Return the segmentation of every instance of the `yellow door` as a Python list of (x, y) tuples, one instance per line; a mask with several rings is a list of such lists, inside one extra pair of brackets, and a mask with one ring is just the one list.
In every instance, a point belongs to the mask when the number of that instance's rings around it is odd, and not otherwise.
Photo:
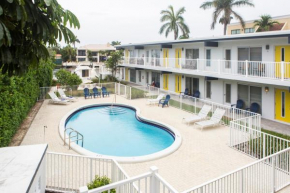
[(129, 81), (128, 70), (128, 68), (125, 68), (125, 81)]
[(276, 112), (275, 111), (276, 116), (276, 120), (282, 121), (285, 122), (290, 123), (290, 94), (288, 90), (276, 89), (275, 92), (275, 100), (276, 100), (275, 104)]
[(181, 91), (181, 75), (175, 75), (175, 91), (176, 93), (180, 93)]
[(163, 66), (168, 66), (168, 65), (169, 59), (168, 61), (169, 53), (169, 49), (163, 49)]
[(125, 59), (126, 63), (130, 63), (128, 62), (129, 60), (129, 53), (128, 49), (125, 49)]
[(180, 62), (181, 54), (181, 49), (179, 48), (177, 49), (175, 49), (175, 59), (176, 57), (175, 66), (176, 68), (180, 68), (180, 64), (181, 60)]
[(168, 85), (169, 75), (168, 74), (164, 74), (163, 77), (163, 88), (164, 90), (168, 90)]
[(279, 62), (275, 64), (275, 73), (276, 77), (281, 77), (281, 66), (280, 62), (285, 62), (284, 67), (284, 78), (290, 78), (290, 46), (276, 46), (275, 49), (275, 62)]

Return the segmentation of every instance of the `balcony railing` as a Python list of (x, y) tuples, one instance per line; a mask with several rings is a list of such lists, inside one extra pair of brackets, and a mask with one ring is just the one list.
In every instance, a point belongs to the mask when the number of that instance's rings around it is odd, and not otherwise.
[(192, 70), (198, 72), (207, 72), (219, 74), (233, 75), (237, 75), (247, 77), (258, 77), (279, 80), (283, 81), (286, 80), (290, 80), (290, 62), (276, 62), (254, 61), (248, 61), (226, 60), (219, 60), (197, 59), (173, 58), (153, 58), (139, 57), (137, 58), (124, 58), (121, 64), (128, 65), (138, 65), (146, 67), (175, 69), (184, 70)]

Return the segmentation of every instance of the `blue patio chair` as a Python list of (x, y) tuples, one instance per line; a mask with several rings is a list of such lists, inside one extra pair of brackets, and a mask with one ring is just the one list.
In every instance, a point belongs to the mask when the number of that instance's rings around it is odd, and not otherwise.
[(197, 89), (193, 94), (192, 96), (196, 98), (199, 98), (200, 97), (200, 93)]
[(187, 87), (184, 92), (181, 92), (179, 93), (182, 94), (183, 93), (183, 95), (189, 95), (189, 89)]
[(109, 96), (109, 92), (107, 91), (106, 87), (102, 87), (102, 92), (103, 98), (105, 96)]
[(243, 109), (244, 105), (244, 101), (240, 99), (238, 99), (237, 102), (237, 104), (232, 104), (231, 106), (233, 109), (234, 105), (236, 109)]
[(250, 107), (251, 108), (246, 108), (246, 110), (247, 110), (254, 113), (259, 113), (260, 107), (258, 103), (252, 103)]
[(169, 105), (170, 95), (166, 95), (166, 98), (165, 99), (161, 99), (159, 102), (158, 107), (160, 103), (161, 105), (162, 103), (162, 109), (166, 104), (169, 108)]
[(99, 97), (97, 96), (101, 96), (101, 93), (99, 93), (97, 88), (95, 86), (93, 89), (93, 94), (94, 98)]
[(92, 92), (91, 94), (88, 88), (85, 88), (84, 91), (84, 95), (85, 99), (90, 97), (91, 99), (92, 97)]

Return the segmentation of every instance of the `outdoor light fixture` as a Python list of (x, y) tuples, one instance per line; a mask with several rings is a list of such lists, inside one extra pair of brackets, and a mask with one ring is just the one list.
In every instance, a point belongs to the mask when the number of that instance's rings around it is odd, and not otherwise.
[(265, 92), (268, 93), (269, 91), (269, 87), (265, 87)]
[(184, 51), (184, 48), (182, 46), (182, 51)]

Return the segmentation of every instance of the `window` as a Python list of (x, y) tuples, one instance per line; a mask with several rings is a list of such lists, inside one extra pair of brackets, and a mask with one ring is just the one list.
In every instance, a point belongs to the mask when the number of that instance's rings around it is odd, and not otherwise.
[(148, 64), (149, 60), (149, 51), (146, 51), (146, 61)]
[(136, 70), (130, 69), (130, 80), (131, 82), (135, 82), (136, 84)]
[(282, 98), (282, 102), (281, 103), (282, 107), (281, 108), (282, 112), (281, 113), (282, 117), (285, 117), (285, 92), (282, 92), (281, 94)]
[(97, 56), (98, 54), (98, 52), (92, 52), (92, 56)]
[(245, 31), (243, 32), (248, 33), (254, 33), (255, 29), (253, 28), (245, 28)]
[(208, 49), (206, 51), (206, 66), (210, 67), (211, 65), (211, 51), (212, 50)]
[(211, 82), (210, 81), (206, 81), (206, 98), (209, 98), (210, 100), (211, 96)]
[(199, 49), (186, 49), (185, 54), (186, 52), (185, 56), (186, 54), (186, 68), (189, 69), (197, 69), (197, 63), (196, 59), (200, 58), (199, 57)]
[(152, 50), (151, 53), (151, 65), (155, 65), (154, 64), (157, 66), (160, 66), (160, 50), (158, 49), (154, 50)]
[(189, 89), (189, 94), (193, 94), (194, 92), (199, 90), (199, 79), (197, 78), (186, 77), (185, 82), (185, 86), (186, 86), (185, 88)]
[(231, 30), (231, 34), (240, 34), (240, 29), (234, 29), (236, 30)]
[(285, 48), (282, 48), (281, 51), (281, 61), (284, 62), (285, 60)]
[(122, 78), (124, 81), (125, 69), (125, 68), (122, 68)]
[(240, 99), (244, 101), (245, 105), (246, 108), (250, 108), (250, 106), (252, 103), (256, 103), (259, 104), (260, 107), (259, 112), (260, 113), (262, 112), (261, 107), (262, 109), (262, 89), (263, 88), (254, 86), (242, 85), (238, 84), (238, 99)]
[(160, 88), (160, 73), (154, 72), (153, 71), (151, 75), (152, 77), (152, 83), (154, 80), (155, 84), (155, 88), (156, 87)]
[(225, 51), (225, 58), (226, 60), (225, 64), (225, 68), (231, 68), (231, 51), (232, 50), (228, 49), (226, 50)]
[[(238, 59), (239, 61), (243, 61), (247, 60), (249, 61), (248, 72), (249, 75), (256, 75), (259, 73), (259, 69), (261, 65), (262, 64), (256, 61), (262, 61), (262, 47), (252, 47), (250, 48), (238, 48)], [(246, 71), (245, 62), (239, 62), (238, 65), (238, 73), (241, 74), (245, 75), (246, 73)]]
[(85, 61), (85, 58), (78, 58), (78, 61)]
[(86, 50), (78, 50), (78, 56), (86, 56)]
[(141, 71), (137, 71), (139, 72), (139, 82), (141, 82)]
[(88, 77), (89, 75), (89, 70), (82, 70), (82, 77)]
[(231, 84), (225, 84), (225, 102), (227, 103), (231, 103)]

